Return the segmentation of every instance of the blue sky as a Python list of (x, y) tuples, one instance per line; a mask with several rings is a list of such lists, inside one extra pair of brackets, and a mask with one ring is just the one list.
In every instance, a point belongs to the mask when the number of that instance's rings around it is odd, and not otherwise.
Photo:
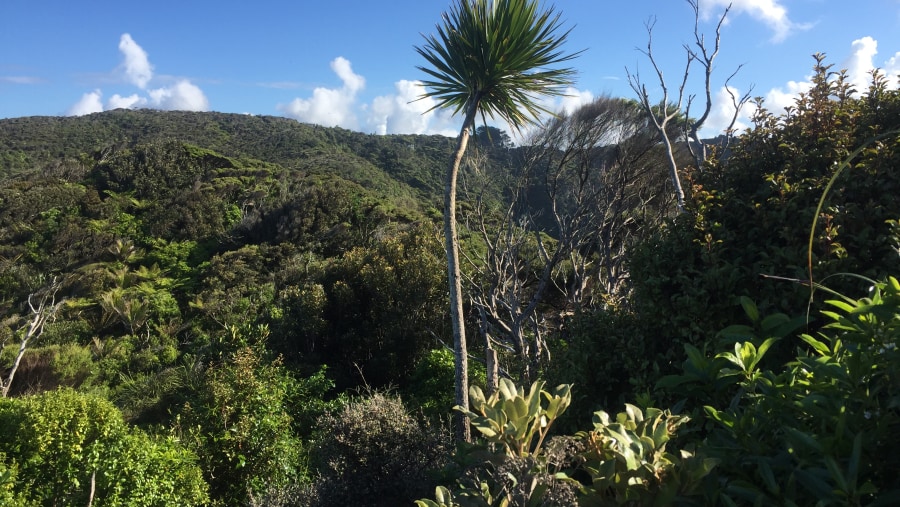
[[(138, 3), (101, 0), (1, 0), (0, 5), (0, 118), (41, 115), (77, 115), (119, 107), (201, 110), (285, 116), (301, 121), (377, 133), (456, 133), (460, 119), (439, 111), (422, 116), (428, 101), (409, 102), (422, 92), (416, 81), (425, 77), (415, 66), (424, 63), (413, 48), (423, 43), (421, 33), (431, 33), (450, 0), (297, 0), (293, 1), (165, 0)], [(743, 65), (730, 84), (741, 93), (753, 86), (753, 95), (765, 97), (770, 109), (779, 110), (807, 86), (814, 52), (825, 52), (836, 68), (847, 68), (852, 79), (864, 87), (869, 69), (879, 67), (895, 77), (900, 71), (900, 0), (735, 0), (722, 34), (722, 46), (713, 80), (718, 95), (726, 77)], [(673, 88), (684, 70), (684, 43), (692, 42), (693, 14), (688, 3), (678, 0), (557, 0), (554, 4), (572, 30), (568, 49), (587, 51), (571, 64), (580, 72), (569, 97), (555, 102), (552, 108), (570, 108), (601, 95), (635, 97), (626, 80), (626, 67), (646, 80), (652, 95), (659, 92), (649, 61), (637, 49), (647, 46), (645, 23), (655, 15), (654, 52)], [(699, 0), (705, 17), (699, 28), (710, 37), (727, 0)], [(706, 133), (712, 133), (730, 118), (726, 101), (719, 101)]]

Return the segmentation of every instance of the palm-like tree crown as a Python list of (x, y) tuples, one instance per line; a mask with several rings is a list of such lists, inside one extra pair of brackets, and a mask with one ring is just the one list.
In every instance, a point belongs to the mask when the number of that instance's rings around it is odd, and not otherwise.
[(539, 13), (538, 0), (458, 0), (449, 12), (443, 15), (443, 22), (437, 25), (437, 35), (424, 36), (426, 44), (415, 49), (429, 62), (430, 67), (417, 67), (433, 78), (423, 82), (430, 90), (421, 97), (433, 97), (438, 101), (434, 108), (449, 107), (456, 113), (473, 107), (486, 116), (502, 119), (517, 129), (535, 121), (541, 113), (549, 112), (535, 100), (538, 95), (562, 95), (573, 80), (575, 69), (550, 67), (575, 58), (580, 52), (565, 54), (560, 49), (570, 30), (558, 34), (561, 25), (560, 18), (552, 7)]

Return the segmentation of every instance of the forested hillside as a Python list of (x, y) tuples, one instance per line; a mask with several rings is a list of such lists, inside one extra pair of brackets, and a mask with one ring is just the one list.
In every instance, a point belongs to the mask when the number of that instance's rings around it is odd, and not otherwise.
[[(684, 145), (675, 150), (687, 191), (685, 212), (678, 213), (659, 135), (635, 101), (605, 97), (552, 121), (515, 148), (496, 128), (479, 128), (463, 162), (459, 205), (473, 403), (467, 409), (478, 441), (454, 447), (447, 428), (455, 386), (439, 196), (454, 141), (440, 136), (374, 136), (276, 118), (228, 114), (119, 110), (73, 118), (40, 117), (0, 120), (0, 353), (4, 399), (0, 403), (0, 504), (143, 505), (410, 505), (419, 498), (426, 505), (556, 505), (814, 505), (889, 505), (898, 498), (900, 407), (900, 285), (896, 280), (900, 247), (900, 94), (877, 75), (867, 90), (855, 90), (818, 57), (812, 87), (784, 116), (757, 107), (752, 127), (735, 139), (725, 157), (712, 146), (703, 166), (693, 167)], [(486, 348), (499, 358), (500, 389), (489, 394)]]

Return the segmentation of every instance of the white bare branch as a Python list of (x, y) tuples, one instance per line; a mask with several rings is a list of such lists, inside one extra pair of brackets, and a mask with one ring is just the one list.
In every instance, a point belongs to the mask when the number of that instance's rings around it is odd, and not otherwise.
[(28, 305), (31, 315), (29, 322), (23, 327), (19, 349), (13, 363), (4, 379), (0, 379), (0, 395), (5, 398), (8, 394), (16, 373), (29, 344), (41, 336), (48, 321), (53, 319), (64, 301), (56, 301), (56, 295), (61, 286), (60, 281), (55, 277), (49, 286), (41, 291), (30, 294), (28, 298)]

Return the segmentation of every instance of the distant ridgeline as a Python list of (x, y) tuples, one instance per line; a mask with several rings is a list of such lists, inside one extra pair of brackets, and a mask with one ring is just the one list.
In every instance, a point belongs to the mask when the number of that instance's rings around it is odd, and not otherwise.
[(454, 141), (442, 136), (398, 135), (380, 136), (299, 123), (288, 118), (207, 112), (172, 112), (121, 109), (76, 117), (28, 117), (0, 120), (0, 178), (31, 170), (66, 171), (90, 159), (100, 160), (109, 153), (143, 144), (173, 141), (194, 145), (234, 159), (255, 159), (297, 170), (338, 175), (374, 190), (395, 196), (424, 197), (439, 195), (442, 188), (442, 173)]

